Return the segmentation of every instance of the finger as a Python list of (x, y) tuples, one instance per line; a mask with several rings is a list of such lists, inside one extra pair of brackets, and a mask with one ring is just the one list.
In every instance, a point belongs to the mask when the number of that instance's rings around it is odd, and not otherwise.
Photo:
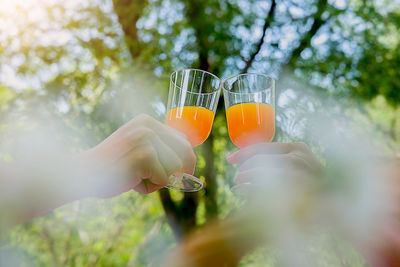
[(311, 152), (306, 144), (301, 142), (294, 142), (290, 143), (260, 143), (243, 148), (233, 154), (227, 158), (228, 162), (235, 164), (239, 163), (257, 154), (287, 154), (293, 151), (298, 151), (310, 154)]
[[(182, 169), (183, 165), (182, 161), (174, 151), (160, 139), (158, 135), (152, 130), (146, 127), (138, 127), (135, 131), (131, 136), (132, 149), (128, 152), (136, 154), (139, 153), (139, 162), (142, 163), (147, 160), (151, 157), (158, 157), (159, 160), (164, 168), (165, 172), (169, 175), (173, 173)], [(144, 151), (139, 151), (142, 149)]]
[(271, 179), (292, 177), (304, 175), (304, 172), (298, 170), (282, 168), (273, 168), (275, 167), (269, 168), (260, 167), (252, 169), (241, 171), (235, 176), (234, 181), (237, 184), (262, 184), (271, 181)]
[(146, 179), (150, 181), (154, 184), (157, 184), (161, 186), (166, 186), (168, 182), (168, 176), (159, 160), (157, 152), (150, 142), (149, 144), (144, 144), (135, 148), (126, 156), (125, 163), (126, 166), (131, 166), (133, 169), (131, 173), (134, 173), (134, 178), (140, 181)]
[(240, 165), (239, 170), (243, 171), (255, 168), (262, 167), (267, 170), (270, 169), (276, 169), (281, 168), (285, 169), (290, 170), (298, 168), (310, 171), (310, 166), (308, 162), (302, 157), (292, 153), (287, 154), (280, 154), (276, 155), (262, 154), (256, 155), (247, 160)]
[(144, 180), (142, 180), (141, 183), (134, 187), (133, 189), (138, 192), (144, 194), (148, 194), (158, 190), (164, 187), (165, 186), (157, 185), (159, 184), (154, 184), (148, 180), (146, 179)]
[(175, 151), (171, 149), (171, 147), (166, 144), (155, 134), (154, 135), (151, 139), (151, 141), (156, 150), (158, 154), (158, 157), (167, 175), (170, 175), (177, 172), (181, 172), (182, 168), (184, 168), (182, 159), (177, 155)]
[(232, 192), (236, 195), (244, 196), (248, 197), (249, 196), (254, 195), (254, 193), (259, 191), (261, 186), (256, 183), (240, 183), (242, 184), (238, 184), (232, 188)]
[(228, 162), (232, 164), (237, 164), (242, 162), (257, 154), (284, 154), (289, 153), (292, 148), (290, 144), (291, 143), (260, 143), (245, 147), (234, 153), (227, 158)]
[(144, 126), (146, 126), (158, 132), (161, 132), (165, 130), (165, 128), (169, 128), (177, 135), (181, 138), (186, 139), (186, 135), (181, 132), (162, 123), (150, 116), (146, 114), (141, 114), (135, 117), (126, 124), (128, 127), (132, 127), (137, 124)]
[(289, 154), (266, 155), (261, 154), (253, 156), (242, 163), (239, 167), (239, 171), (243, 171), (260, 167), (263, 167), (264, 169), (265, 170), (273, 168), (285, 168), (292, 167), (292, 164), (290, 162), (290, 158)]
[(297, 165), (303, 167), (314, 174), (318, 176), (323, 174), (323, 168), (320, 161), (318, 159), (308, 148), (305, 150), (298, 150), (290, 153), (292, 158), (293, 156), (295, 161), (297, 161)]
[(256, 169), (252, 169), (239, 172), (236, 176), (235, 175), (234, 181), (236, 184), (249, 183), (259, 180), (267, 179), (268, 174), (269, 176), (269, 172), (270, 171), (266, 172), (265, 168), (254, 168)]
[(183, 166), (185, 173), (193, 175), (195, 170), (196, 162), (196, 156), (192, 147), (190, 143), (185, 136), (184, 140), (181, 135), (177, 135), (177, 131), (168, 126), (164, 126), (168, 128), (160, 137), (163, 141), (167, 143), (175, 151), (182, 161)]
[(144, 160), (144, 162), (138, 167), (139, 169), (139, 173), (142, 172), (142, 176), (140, 178), (143, 180), (147, 180), (152, 183), (150, 184), (158, 185), (162, 187), (165, 187), (168, 183), (168, 175), (160, 161), (158, 157), (157, 156), (157, 152), (153, 149), (154, 152), (149, 154)]
[(154, 131), (164, 143), (168, 145), (178, 156), (181, 160), (185, 173), (192, 174), (194, 173), (196, 162), (196, 157), (192, 147), (190, 143), (184, 134), (158, 121), (147, 115), (140, 115), (138, 119), (140, 124), (148, 127)]

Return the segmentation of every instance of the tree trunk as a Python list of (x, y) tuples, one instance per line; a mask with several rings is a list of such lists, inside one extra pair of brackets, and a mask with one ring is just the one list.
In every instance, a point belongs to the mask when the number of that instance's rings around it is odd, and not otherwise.
[(211, 134), (207, 141), (203, 145), (203, 152), (205, 159), (206, 164), (204, 170), (204, 175), (206, 182), (205, 192), (204, 197), (206, 212), (206, 216), (207, 220), (211, 220), (216, 218), (218, 214), (218, 209), (216, 195), (217, 197), (217, 189), (216, 174), (214, 162), (214, 151), (213, 153), (214, 138), (212, 134)]
[(113, 0), (114, 10), (118, 17), (118, 20), (121, 26), (124, 33), (125, 41), (128, 49), (133, 60), (139, 57), (141, 53), (141, 45), (138, 39), (136, 24), (143, 12), (144, 7), (147, 5), (147, 0)]
[[(167, 189), (163, 189), (158, 192), (169, 224), (173, 230), (174, 234), (177, 239), (180, 239), (193, 229), (196, 225), (195, 217), (198, 204), (197, 198), (198, 200), (197, 194), (191, 193), (186, 193), (182, 202), (180, 203), (175, 203), (172, 199)], [(138, 31), (136, 27), (136, 23), (140, 18), (147, 4), (147, 0), (113, 0), (114, 10), (118, 17), (118, 20), (124, 33), (125, 41), (126, 45), (135, 64), (141, 64), (140, 59), (142, 49), (142, 45), (138, 38)]]
[[(208, 58), (209, 54), (209, 47), (208, 36), (204, 32), (207, 23), (203, 20), (207, 17), (204, 11), (205, 5), (200, 1), (185, 1), (186, 6), (185, 13), (187, 19), (189, 23), (193, 28), (195, 32), (196, 39), (199, 58), (198, 66), (192, 66), (209, 72), (211, 69)], [(215, 155), (213, 150), (214, 144), (213, 134), (212, 132), (207, 141), (202, 146), (202, 153), (205, 159), (205, 166), (202, 174), (205, 178), (205, 192), (204, 197), (207, 219), (215, 218), (218, 212), (216, 197), (217, 188), (216, 177), (216, 172), (214, 164)], [(197, 206), (192, 206), (193, 209), (197, 209)]]

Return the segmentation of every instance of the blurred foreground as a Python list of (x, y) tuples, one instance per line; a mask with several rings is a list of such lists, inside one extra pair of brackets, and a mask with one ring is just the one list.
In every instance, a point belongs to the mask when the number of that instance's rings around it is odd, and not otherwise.
[[(240, 215), (243, 204), (231, 191), (236, 168), (227, 163), (226, 157), (236, 150), (228, 137), (223, 105), (219, 105), (210, 138), (196, 150), (198, 159), (195, 175), (206, 181), (207, 189), (197, 194), (183, 194), (164, 191), (146, 197), (130, 191), (117, 198), (107, 200), (89, 199), (68, 205), (14, 228), (2, 237), (0, 259), (11, 258), (30, 266), (159, 266), (178, 242), (194, 231), (220, 219), (233, 218), (233, 227), (220, 227), (240, 230), (216, 230), (230, 238), (232, 231), (239, 234), (238, 251), (231, 257), (235, 262), (243, 253), (241, 243), (249, 233), (266, 231), (266, 246), (246, 256), (241, 262), (241, 266), (273, 266), (287, 264), (311, 254), (317, 266), (364, 266), (365, 261), (352, 242), (371, 243), (375, 238), (375, 230), (391, 211), (391, 202), (382, 186), (380, 164), (390, 162), (400, 150), (400, 75), (399, 0), (347, 0), (339, 1), (315, 0), (307, 1), (209, 0), (205, 1), (169, 0), (140, 1), (110, 0), (67, 1), (55, 0), (0, 0), (0, 156), (3, 162), (11, 162), (19, 157), (36, 160), (35, 166), (42, 172), (64, 163), (44, 155), (55, 150), (66, 154), (75, 153), (93, 147), (129, 119), (143, 111), (164, 121), (169, 74), (174, 70), (189, 67), (201, 68), (224, 78), (232, 74), (249, 71), (269, 74), (277, 78), (277, 131), (274, 142), (306, 142), (327, 172), (317, 177), (279, 173), (273, 176), (266, 170), (267, 178), (256, 190), (262, 192), (246, 205), (249, 215)], [(247, 224), (256, 225), (247, 232)], [(257, 228), (260, 222), (267, 228)]]

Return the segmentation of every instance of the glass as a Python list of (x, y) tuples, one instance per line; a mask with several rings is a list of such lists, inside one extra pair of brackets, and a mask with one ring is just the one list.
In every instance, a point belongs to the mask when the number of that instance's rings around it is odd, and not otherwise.
[[(275, 132), (275, 80), (267, 75), (252, 73), (247, 73), (230, 77), (224, 80), (222, 84), (225, 105), (229, 136), (233, 143), (240, 148), (263, 142), (272, 142)], [(231, 191), (236, 191), (238, 187), (234, 186)]]
[[(211, 131), (220, 92), (220, 80), (217, 76), (205, 71), (194, 69), (183, 69), (172, 73), (170, 79), (170, 83), (167, 112), (166, 117), (166, 124), (185, 134), (192, 146), (193, 147), (200, 145), (207, 139)], [(169, 177), (169, 184), (167, 188), (185, 192), (195, 192), (203, 189), (203, 183), (197, 178), (187, 173), (182, 175), (173, 175)]]

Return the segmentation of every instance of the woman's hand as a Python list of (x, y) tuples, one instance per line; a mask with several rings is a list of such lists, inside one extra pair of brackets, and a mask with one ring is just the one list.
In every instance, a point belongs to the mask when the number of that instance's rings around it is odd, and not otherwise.
[(132, 189), (145, 194), (153, 192), (164, 187), (168, 184), (168, 178), (171, 174), (183, 172), (193, 174), (196, 162), (196, 158), (192, 148), (189, 142), (183, 134), (161, 123), (148, 115), (139, 115), (120, 128), (96, 147), (85, 153), (85, 158), (97, 159), (95, 169), (101, 171), (111, 175), (106, 175), (101, 179), (90, 182), (99, 184), (98, 196), (105, 197), (114, 196)]
[(321, 173), (321, 164), (305, 143), (259, 143), (241, 149), (227, 158), (228, 162), (232, 164), (240, 164), (239, 171), (234, 180), (236, 184), (256, 184), (264, 180), (272, 173), (278, 173), (282, 176), (286, 174), (294, 175), (299, 174), (315, 175)]
[(26, 153), (29, 157), (21, 157), (9, 163), (0, 164), (0, 228), (5, 229), (10, 226), (26, 221), (67, 203), (87, 197), (112, 197), (133, 189), (142, 193), (150, 193), (167, 185), (169, 175), (176, 172), (184, 172), (192, 174), (195, 166), (196, 158), (191, 146), (184, 135), (146, 115), (139, 115), (120, 128), (100, 144), (93, 148), (78, 155), (65, 155), (57, 145), (53, 147), (49, 144), (52, 140), (45, 140), (41, 138), (51, 138), (46, 136), (37, 139), (38, 142), (44, 141), (39, 151), (26, 149)]

